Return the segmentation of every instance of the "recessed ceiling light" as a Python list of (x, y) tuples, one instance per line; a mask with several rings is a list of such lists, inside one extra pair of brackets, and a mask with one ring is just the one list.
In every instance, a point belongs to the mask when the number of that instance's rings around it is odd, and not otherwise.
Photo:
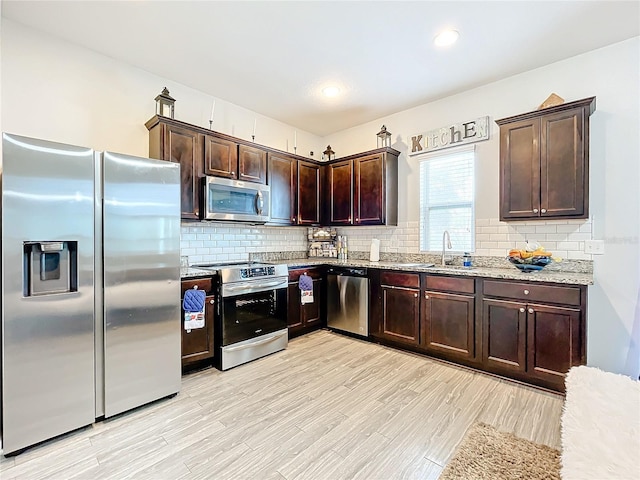
[(323, 95), (327, 97), (333, 97), (337, 96), (340, 92), (340, 88), (336, 86), (328, 86), (322, 89), (322, 91)]
[(455, 30), (446, 30), (439, 33), (435, 38), (433, 43), (437, 46), (447, 46), (451, 45), (456, 42), (459, 37), (459, 32)]

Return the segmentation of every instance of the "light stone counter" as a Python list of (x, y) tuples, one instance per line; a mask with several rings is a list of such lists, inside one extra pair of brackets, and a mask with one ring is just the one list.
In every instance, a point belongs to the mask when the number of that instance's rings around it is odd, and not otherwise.
[(210, 277), (214, 274), (211, 270), (207, 270), (201, 269), (194, 267), (190, 267), (184, 268), (184, 267), (180, 269), (181, 279), (199, 277)]
[(458, 266), (447, 266), (443, 267), (438, 265), (431, 267), (422, 266), (418, 263), (412, 263), (390, 262), (386, 261), (374, 262), (363, 260), (350, 260), (342, 261), (326, 258), (301, 258), (294, 259), (266, 261), (265, 263), (280, 264), (285, 264), (290, 268), (324, 265), (354, 267), (362, 267), (413, 272), (424, 272), (434, 274), (438, 274), (516, 280), (531, 282), (544, 282), (575, 285), (593, 285), (593, 275), (589, 273), (579, 273), (564, 271), (548, 271), (542, 270), (525, 273), (518, 270), (514, 267), (508, 268), (473, 267), (469, 268)]

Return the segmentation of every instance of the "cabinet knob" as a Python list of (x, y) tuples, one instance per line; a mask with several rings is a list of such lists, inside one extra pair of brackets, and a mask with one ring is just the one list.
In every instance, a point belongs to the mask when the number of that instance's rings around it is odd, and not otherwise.
[(525, 289), (523, 293), (526, 295), (529, 295), (530, 291), (529, 293), (529, 290)]
[(195, 290), (199, 289), (198, 288), (198, 285), (194, 285), (193, 288)]
[(542, 210), (541, 208), (541, 213), (543, 213), (543, 214), (547, 212), (547, 210), (543, 208)]
[(359, 222), (359, 218), (357, 216), (355, 220), (357, 222)]
[(213, 299), (208, 302), (213, 305), (214, 304), (214, 300)]
[(518, 310), (522, 313), (526, 312), (525, 311), (525, 308), (523, 307), (522, 307)]
[(533, 308), (529, 308), (528, 311), (528, 313), (533, 314), (534, 312)]
[(425, 299), (429, 299), (429, 297), (427, 293), (425, 293)]
[(414, 297), (417, 298), (418, 296), (418, 294), (416, 293), (414, 293)]
[(297, 217), (293, 217), (292, 219), (292, 223), (293, 221), (295, 224), (296, 218)]
[(235, 171), (231, 171), (231, 173), (230, 171), (231, 175), (235, 175)]
[(533, 211), (533, 213), (538, 213), (539, 212), (538, 208), (534, 208)]
[(351, 217), (348, 217), (348, 221), (351, 222)]

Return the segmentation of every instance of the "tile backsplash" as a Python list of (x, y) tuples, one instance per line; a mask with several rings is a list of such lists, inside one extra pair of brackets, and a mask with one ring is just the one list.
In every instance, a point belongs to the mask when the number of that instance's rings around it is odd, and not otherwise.
[(189, 264), (249, 260), (249, 254), (256, 252), (292, 251), (307, 251), (307, 227), (268, 227), (243, 224), (234, 224), (206, 222), (183, 222), (181, 228), (181, 255), (189, 257)]
[[(270, 227), (240, 224), (204, 222), (184, 222), (181, 231), (181, 255), (188, 255), (190, 263), (205, 263), (221, 261), (247, 261), (252, 253), (273, 252), (305, 252), (307, 248), (307, 227)], [(539, 243), (556, 256), (568, 259), (583, 260), (592, 260), (592, 255), (583, 253), (585, 241), (592, 238), (592, 220), (557, 220), (526, 222), (503, 222), (493, 219), (476, 219), (475, 256), (485, 256), (504, 257), (511, 248), (524, 248), (524, 242), (528, 239)], [(337, 227), (338, 234), (348, 236), (350, 252), (368, 252), (372, 238), (380, 239), (380, 253), (419, 254), (419, 222), (401, 222), (397, 227)]]
[[(472, 255), (504, 257), (511, 248), (524, 248), (525, 240), (536, 241), (556, 256), (568, 259), (585, 260), (592, 260), (592, 255), (583, 253), (585, 241), (591, 239), (592, 225), (590, 219), (574, 220), (557, 220), (526, 222), (502, 222), (496, 219), (476, 219), (475, 243), (476, 248)], [(372, 238), (380, 239), (380, 252), (402, 254), (419, 253), (419, 221), (401, 223), (396, 227), (346, 227), (336, 228), (339, 235), (348, 235), (349, 251), (369, 251)]]

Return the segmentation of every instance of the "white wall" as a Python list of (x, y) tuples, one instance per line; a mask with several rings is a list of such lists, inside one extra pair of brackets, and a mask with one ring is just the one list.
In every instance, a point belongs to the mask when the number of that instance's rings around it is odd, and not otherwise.
[[(594, 237), (605, 241), (605, 255), (593, 256), (595, 285), (589, 288), (588, 309), (588, 364), (614, 372), (625, 373), (637, 379), (640, 369), (640, 160), (640, 36), (629, 40), (431, 103), (405, 111), (332, 135), (325, 139), (340, 156), (374, 148), (377, 131), (383, 123), (393, 133), (394, 147), (402, 152), (399, 164), (399, 221), (405, 225), (414, 225), (419, 221), (418, 162), (407, 158), (407, 136), (485, 115), (490, 115), (492, 122), (491, 140), (477, 144), (476, 220), (494, 225), (498, 217), (499, 129), (493, 120), (533, 110), (553, 91), (568, 101), (597, 96), (596, 112), (591, 116), (590, 167), (590, 201), (591, 221), (579, 227)], [(513, 222), (503, 226), (508, 229), (517, 224)]]
[[(287, 140), (289, 151), (293, 152), (294, 127), (256, 113), (241, 107), (147, 72), (2, 18), (2, 71), (1, 76), (2, 96), (2, 129), (6, 132), (84, 146), (100, 150), (110, 150), (144, 157), (148, 156), (148, 132), (144, 123), (155, 114), (155, 98), (166, 85), (175, 101), (175, 119), (208, 128), (213, 101), (216, 101), (213, 130), (249, 140), (256, 120), (256, 143), (287, 151)], [(314, 150), (314, 158), (320, 158), (323, 139), (297, 128), (297, 153), (306, 155)]]

